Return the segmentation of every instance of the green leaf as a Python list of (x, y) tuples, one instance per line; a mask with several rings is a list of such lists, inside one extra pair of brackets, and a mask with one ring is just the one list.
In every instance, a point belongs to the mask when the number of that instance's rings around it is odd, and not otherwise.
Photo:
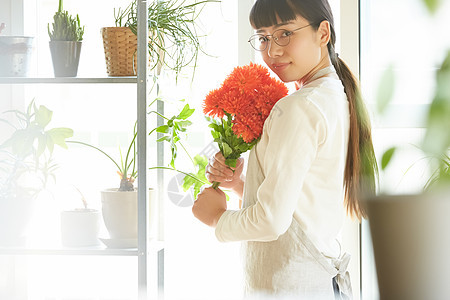
[(211, 128), (215, 131), (222, 134), (222, 135), (224, 134), (224, 130), (222, 126), (214, 123), (212, 123), (207, 126)]
[(384, 171), (386, 167), (387, 167), (391, 160), (396, 150), (396, 147), (392, 147), (385, 151), (382, 157), (381, 164), (382, 171), (383, 169)]
[(235, 137), (235, 135), (231, 127), (228, 127), (225, 131), (225, 136), (228, 137)]
[(162, 137), (156, 140), (158, 142), (166, 141), (170, 142), (170, 137), (166, 136)]
[(207, 165), (208, 161), (207, 157), (204, 155), (196, 155), (193, 159), (195, 164), (198, 165), (206, 167), (205, 166)]
[(38, 126), (42, 127), (40, 128), (45, 128), (50, 122), (52, 118), (52, 114), (53, 112), (44, 106), (42, 104), (37, 111), (35, 113), (35, 120)]
[[(41, 134), (37, 139), (38, 139), (38, 145), (36, 153), (37, 158), (38, 156), (39, 158), (41, 154), (42, 155), (47, 147), (47, 143), (50, 142), (46, 135), (45, 134)], [(53, 148), (49, 148), (50, 152), (51, 154), (53, 149)]]
[(226, 159), (225, 162), (225, 164), (233, 168), (236, 168), (237, 160), (238, 159)]
[(237, 145), (237, 149), (242, 153), (243, 153), (249, 150), (249, 145), (245, 143), (240, 143), (242, 144)]
[(223, 151), (223, 155), (226, 159), (232, 152), (232, 150), (230, 146), (225, 142), (222, 143)]
[(390, 65), (383, 73), (377, 90), (377, 94), (376, 98), (377, 108), (378, 113), (382, 114), (386, 109), (391, 101), (394, 93), (395, 81), (395, 77), (393, 65)]
[(437, 10), (441, 3), (441, 0), (423, 0), (423, 1), (427, 8), (430, 13), (434, 14)]
[(169, 126), (167, 125), (162, 125), (158, 127), (157, 127), (156, 131), (160, 133), (168, 133), (169, 131)]
[(190, 109), (189, 104), (186, 104), (183, 109), (180, 113), (177, 118), (180, 119), (184, 120), (191, 116), (194, 113), (195, 109)]
[(36, 134), (30, 134), (28, 130), (24, 130), (22, 129), (16, 131), (9, 140), (5, 142), (5, 145), (11, 147), (13, 153), (23, 158), (32, 152), (33, 146), (34, 141), (37, 136)]
[(205, 169), (208, 162), (208, 160), (205, 155), (199, 156), (201, 155), (196, 155), (193, 160), (194, 161), (194, 165), (197, 170), (197, 174), (190, 173), (191, 176), (185, 176), (183, 180), (183, 187), (184, 191), (187, 191), (191, 186), (193, 189), (194, 193), (194, 197), (196, 198), (202, 186), (208, 183), (209, 183), (205, 175)]
[[(41, 139), (46, 142), (46, 146), (50, 153), (51, 155), (53, 152), (55, 143), (52, 142), (52, 138), (48, 135), (44, 138), (46, 139)], [(40, 139), (39, 140), (40, 142)]]
[[(190, 176), (186, 176), (183, 178), (183, 182), (182, 187), (185, 192), (193, 185), (195, 184), (196, 180)], [(190, 173), (190, 175), (195, 176), (194, 174)]]
[(176, 124), (177, 124), (183, 129), (185, 127), (192, 125), (192, 122), (187, 120), (185, 121), (177, 121)]
[(175, 146), (175, 144), (181, 139), (177, 136), (174, 136), (171, 143)]
[(211, 131), (212, 136), (214, 140), (221, 138), (220, 137), (220, 133), (219, 133), (215, 131)]
[(45, 134), (51, 138), (47, 141), (47, 146), (49, 142), (53, 144), (52, 146), (56, 144), (63, 148), (67, 149), (68, 148), (65, 142), (66, 139), (72, 137), (73, 135), (73, 130), (69, 128), (55, 128), (48, 130)]
[(229, 128), (230, 130), (229, 122), (225, 121), (227, 120), (222, 120), (222, 126), (224, 130), (226, 136), (226, 132), (228, 131)]
[(450, 82), (450, 51), (449, 51), (444, 61), (438, 70), (436, 76), (436, 82), (435, 95), (430, 106), (427, 119), (427, 129), (423, 143), (423, 147), (426, 151), (435, 155), (440, 155), (449, 149), (450, 143), (450, 117), (449, 119), (450, 111), (450, 88), (448, 82)]

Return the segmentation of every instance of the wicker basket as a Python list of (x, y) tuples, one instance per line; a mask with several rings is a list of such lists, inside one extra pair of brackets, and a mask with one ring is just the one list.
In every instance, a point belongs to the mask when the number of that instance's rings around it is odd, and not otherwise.
[(101, 29), (103, 41), (107, 74), (110, 76), (134, 76), (138, 73), (136, 69), (137, 63), (137, 36), (127, 27), (105, 27)]

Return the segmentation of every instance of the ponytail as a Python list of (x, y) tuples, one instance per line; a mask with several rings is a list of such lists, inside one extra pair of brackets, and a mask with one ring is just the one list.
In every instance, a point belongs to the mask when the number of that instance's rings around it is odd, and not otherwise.
[(375, 194), (378, 175), (378, 169), (372, 141), (371, 126), (369, 115), (364, 103), (357, 80), (348, 67), (338, 56), (335, 52), (330, 43), (328, 46), (331, 60), (342, 83), (349, 102), (350, 125), (348, 147), (345, 171), (344, 174), (345, 204), (348, 214), (356, 217), (360, 220), (367, 217), (366, 211), (361, 204), (361, 197), (369, 195)]

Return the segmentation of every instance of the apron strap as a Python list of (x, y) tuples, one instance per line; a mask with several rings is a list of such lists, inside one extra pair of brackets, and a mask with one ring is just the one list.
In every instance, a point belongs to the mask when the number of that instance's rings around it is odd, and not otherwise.
[(331, 264), (317, 248), (312, 242), (295, 219), (293, 217), (292, 228), (302, 242), (311, 254), (320, 265), (332, 276), (333, 280), (336, 279), (336, 283), (340, 291), (340, 295), (344, 295), (343, 299), (352, 299), (352, 290), (349, 272), (347, 270), (351, 257), (349, 253), (345, 253), (338, 258), (332, 259)]
[[(347, 269), (350, 261), (350, 257), (351, 257), (348, 253), (344, 253), (341, 257), (337, 259), (333, 259), (332, 261), (338, 273), (333, 279), (333, 287), (335, 282), (338, 288), (337, 290), (341, 298), (335, 298), (337, 299), (350, 299), (352, 294), (352, 290), (350, 278), (350, 275)], [(335, 296), (336, 294), (336, 288), (335, 290)]]

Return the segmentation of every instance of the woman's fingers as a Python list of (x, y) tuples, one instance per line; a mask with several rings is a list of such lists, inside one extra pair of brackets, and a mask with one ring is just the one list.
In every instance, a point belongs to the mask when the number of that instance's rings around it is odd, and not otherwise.
[(241, 181), (241, 175), (243, 170), (244, 164), (244, 159), (242, 158), (237, 159), (236, 166), (234, 169), (225, 164), (225, 159), (222, 154), (219, 152), (209, 159), (209, 162), (205, 169), (205, 173), (206, 177), (209, 182), (221, 182), (221, 187), (228, 188), (232, 188)]
[(225, 163), (225, 160), (217, 157), (217, 155), (212, 157), (211, 157), (208, 164), (206, 168), (206, 174), (217, 179), (217, 178), (221, 178), (226, 179), (232, 177), (234, 173)]
[(217, 181), (220, 182), (227, 181), (231, 180), (233, 176), (233, 173), (230, 169), (226, 170), (220, 167), (214, 167), (214, 166), (210, 164), (206, 167), (205, 174), (209, 182)]

